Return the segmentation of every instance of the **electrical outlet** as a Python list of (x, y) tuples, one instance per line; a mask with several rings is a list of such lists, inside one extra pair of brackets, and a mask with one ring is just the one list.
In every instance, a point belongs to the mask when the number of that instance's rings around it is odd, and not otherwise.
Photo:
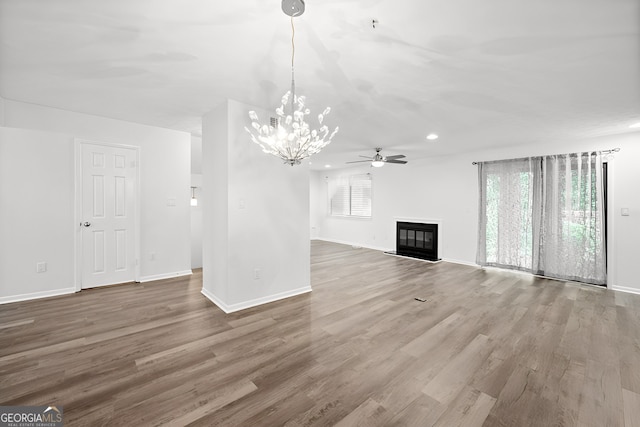
[(47, 271), (47, 263), (45, 262), (37, 262), (36, 265), (36, 272), (39, 273), (43, 273)]
[(261, 272), (260, 269), (254, 269), (254, 279), (260, 279)]

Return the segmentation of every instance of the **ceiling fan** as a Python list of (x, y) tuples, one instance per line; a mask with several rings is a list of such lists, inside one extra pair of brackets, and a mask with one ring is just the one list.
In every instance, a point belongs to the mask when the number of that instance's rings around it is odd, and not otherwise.
[(398, 160), (405, 157), (405, 155), (381, 156), (380, 152), (383, 148), (376, 148), (376, 152), (375, 156), (371, 157), (365, 156), (360, 155), (359, 157), (366, 158), (368, 160), (351, 161), (345, 163), (350, 163), (371, 162), (371, 166), (376, 167), (382, 167), (386, 163), (405, 164), (408, 162), (403, 160)]

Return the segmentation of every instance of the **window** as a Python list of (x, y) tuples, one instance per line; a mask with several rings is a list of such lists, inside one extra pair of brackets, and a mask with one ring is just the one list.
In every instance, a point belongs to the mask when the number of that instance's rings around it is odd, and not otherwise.
[(372, 217), (372, 204), (371, 200), (372, 188), (372, 180), (370, 174), (361, 174), (335, 178), (329, 181), (328, 186), (329, 212), (331, 216)]
[(478, 264), (526, 271), (551, 277), (597, 284), (606, 284), (605, 207), (606, 189), (603, 185), (602, 164), (600, 153), (578, 153), (573, 154), (479, 163), (480, 218), (477, 260)]

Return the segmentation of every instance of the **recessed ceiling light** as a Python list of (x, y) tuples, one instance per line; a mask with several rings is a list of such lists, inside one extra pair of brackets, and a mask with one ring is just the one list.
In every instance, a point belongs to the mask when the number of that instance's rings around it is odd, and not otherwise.
[(640, 128), (640, 122), (633, 124), (628, 127), (630, 128)]
[(331, 168), (331, 165), (327, 164), (326, 163), (325, 168)]
[(438, 135), (434, 133), (430, 133), (426, 138), (429, 140), (434, 140), (438, 139)]

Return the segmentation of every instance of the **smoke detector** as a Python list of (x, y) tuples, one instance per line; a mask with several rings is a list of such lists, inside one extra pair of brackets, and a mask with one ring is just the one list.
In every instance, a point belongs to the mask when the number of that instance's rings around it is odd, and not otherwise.
[(289, 16), (294, 17), (299, 16), (303, 14), (305, 9), (305, 5), (304, 0), (282, 0), (282, 9), (285, 14)]

